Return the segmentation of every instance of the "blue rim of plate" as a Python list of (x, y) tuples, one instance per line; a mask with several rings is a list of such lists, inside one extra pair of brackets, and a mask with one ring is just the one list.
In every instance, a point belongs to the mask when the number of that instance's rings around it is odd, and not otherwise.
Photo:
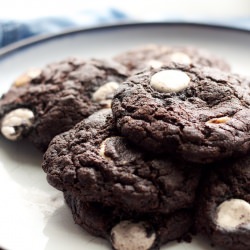
[(69, 29), (65, 31), (54, 34), (45, 35), (41, 35), (33, 37), (19, 41), (0, 49), (0, 61), (9, 56), (17, 52), (38, 44), (56, 39), (84, 33), (89, 33), (108, 30), (126, 29), (130, 28), (149, 27), (157, 26), (157, 27), (161, 26), (170, 27), (185, 27), (194, 28), (194, 27), (206, 29), (211, 29), (231, 31), (243, 33), (250, 35), (250, 30), (239, 28), (221, 25), (209, 24), (198, 23), (186, 22), (140, 22), (138, 23), (128, 23), (114, 24), (90, 27), (91, 28), (79, 28)]

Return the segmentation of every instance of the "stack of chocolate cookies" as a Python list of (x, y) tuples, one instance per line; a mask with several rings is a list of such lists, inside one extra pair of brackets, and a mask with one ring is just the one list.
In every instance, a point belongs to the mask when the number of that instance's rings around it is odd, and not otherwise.
[(0, 101), (1, 132), (7, 139), (14, 140), (26, 137), (45, 154), (42, 166), (51, 185), (64, 193), (65, 201), (71, 209), (75, 222), (92, 234), (108, 239), (115, 250), (159, 249), (161, 245), (173, 240), (190, 240), (190, 232), (194, 230), (207, 236), (213, 244), (229, 249), (246, 250), (250, 248), (250, 159), (247, 155), (250, 150), (250, 81), (244, 77), (231, 73), (229, 65), (223, 60), (202, 50), (191, 47), (172, 47), (160, 45), (151, 45), (122, 53), (107, 61), (98, 59), (84, 60), (73, 58), (51, 64), (40, 70), (33, 70), (18, 78), (9, 91)]

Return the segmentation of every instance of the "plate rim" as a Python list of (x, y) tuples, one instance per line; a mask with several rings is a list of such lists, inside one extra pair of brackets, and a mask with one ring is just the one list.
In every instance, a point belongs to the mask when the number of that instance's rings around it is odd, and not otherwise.
[(217, 24), (204, 23), (186, 22), (130, 22), (126, 23), (120, 23), (104, 25), (100, 25), (96, 26), (75, 28), (67, 29), (61, 32), (50, 34), (43, 34), (25, 39), (6, 46), (0, 49), (0, 62), (5, 58), (13, 54), (22, 50), (26, 49), (31, 46), (38, 45), (38, 44), (56, 39), (78, 34), (85, 33), (95, 32), (109, 30), (121, 29), (139, 27), (157, 26), (178, 27), (183, 27), (211, 29), (231, 31), (237, 32), (250, 35), (250, 30), (236, 27)]

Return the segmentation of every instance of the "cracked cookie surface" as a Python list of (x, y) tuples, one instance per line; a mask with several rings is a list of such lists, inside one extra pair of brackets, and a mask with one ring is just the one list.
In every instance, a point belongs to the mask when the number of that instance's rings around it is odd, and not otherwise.
[[(54, 136), (71, 128), (79, 121), (100, 109), (109, 107), (113, 93), (121, 82), (126, 78), (127, 74), (125, 67), (115, 62), (95, 59), (89, 60), (85, 60), (74, 58), (70, 58), (62, 61), (50, 64), (39, 70), (30, 70), (15, 80), (9, 91), (0, 98), (0, 108), (1, 130), (2, 134), (8, 139), (17, 140), (26, 137), (41, 150), (45, 151), (49, 143)], [(13, 118), (13, 111), (18, 110), (17, 114), (19, 115)], [(12, 115), (11, 119), (4, 119), (9, 116), (10, 112)], [(34, 114), (27, 117), (29, 111)], [(19, 116), (22, 112), (22, 117)]]
[(249, 88), (246, 83), (246, 80), (236, 75), (225, 73), (215, 69), (204, 67), (198, 67), (191, 65), (185, 66), (183, 65), (173, 64), (156, 69), (150, 69), (137, 73), (122, 84), (114, 98), (112, 104), (113, 113), (116, 120), (116, 124), (121, 134), (141, 147), (149, 151), (160, 153), (164, 152), (178, 155), (189, 161), (201, 163), (209, 163), (224, 158), (247, 153), (250, 148), (250, 101)]
[(52, 141), (44, 156), (44, 160), (42, 166), (47, 175), (47, 179), (50, 184), (59, 190), (72, 192), (83, 201), (90, 202), (99, 202), (105, 205), (118, 207), (132, 211), (143, 212), (156, 212), (169, 213), (179, 209), (192, 207), (200, 175), (200, 168), (191, 164), (178, 160), (171, 159), (167, 157), (156, 157), (138, 150), (116, 131), (114, 121), (110, 110), (106, 109), (96, 113), (79, 123), (71, 130), (55, 137)]

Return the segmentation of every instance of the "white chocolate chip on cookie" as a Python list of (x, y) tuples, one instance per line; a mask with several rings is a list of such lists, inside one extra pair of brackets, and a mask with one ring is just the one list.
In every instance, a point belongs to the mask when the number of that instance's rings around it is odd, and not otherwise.
[(231, 230), (229, 231), (237, 230), (237, 228), (242, 227), (249, 229), (250, 229), (250, 204), (247, 202), (243, 200), (239, 199), (232, 199), (225, 201), (218, 206), (217, 211), (217, 216), (216, 221), (217, 225), (218, 225), (226, 230)]
[(92, 97), (94, 101), (99, 102), (106, 100), (112, 97), (115, 91), (119, 86), (120, 85), (116, 82), (111, 82), (113, 81), (109, 82), (108, 82), (97, 89), (94, 93)]
[(144, 222), (140, 222), (136, 223), (129, 221), (122, 221), (112, 228), (111, 233), (111, 241), (114, 248), (114, 249), (119, 250), (144, 250), (151, 249), (156, 239), (156, 234), (157, 233), (153, 232), (150, 234), (148, 234), (147, 229), (147, 224)]
[(156, 69), (160, 68), (163, 64), (161, 61), (155, 60), (151, 60), (147, 62), (147, 65), (155, 69)]
[(179, 70), (164, 70), (159, 72), (158, 72), (151, 77), (151, 79), (150, 83), (153, 89), (157, 90), (157, 91), (165, 93), (178, 92), (183, 90), (187, 88), (189, 84), (190, 80), (189, 76), (186, 73)]
[(106, 159), (110, 160), (110, 158), (105, 155), (106, 140), (108, 139), (109, 138), (106, 139), (102, 142), (100, 146), (99, 155)]
[(184, 53), (180, 52), (178, 52), (171, 54), (171, 56), (170, 57), (173, 62), (177, 63), (186, 64), (190, 64), (191, 62), (191, 60), (189, 56)]
[(30, 110), (26, 108), (20, 108), (13, 110), (6, 114), (3, 118), (1, 124), (1, 132), (5, 138), (9, 139), (14, 141), (19, 139), (22, 135), (23, 132), (28, 130), (32, 125), (34, 120), (34, 113)]
[(14, 85), (16, 87), (21, 87), (27, 84), (33, 79), (37, 77), (41, 74), (41, 70), (39, 69), (34, 69), (30, 70), (24, 74), (20, 76), (15, 80)]
[(210, 119), (208, 122), (207, 120), (207, 123), (214, 124), (218, 124), (227, 123), (230, 119), (230, 117), (226, 116), (222, 117)]
[(111, 160), (111, 158), (107, 156), (106, 157), (105, 151), (106, 145), (107, 145), (109, 141), (122, 140), (123, 140), (123, 137), (119, 136), (114, 136), (106, 138), (104, 141), (103, 140), (100, 146), (99, 155), (108, 160)]

